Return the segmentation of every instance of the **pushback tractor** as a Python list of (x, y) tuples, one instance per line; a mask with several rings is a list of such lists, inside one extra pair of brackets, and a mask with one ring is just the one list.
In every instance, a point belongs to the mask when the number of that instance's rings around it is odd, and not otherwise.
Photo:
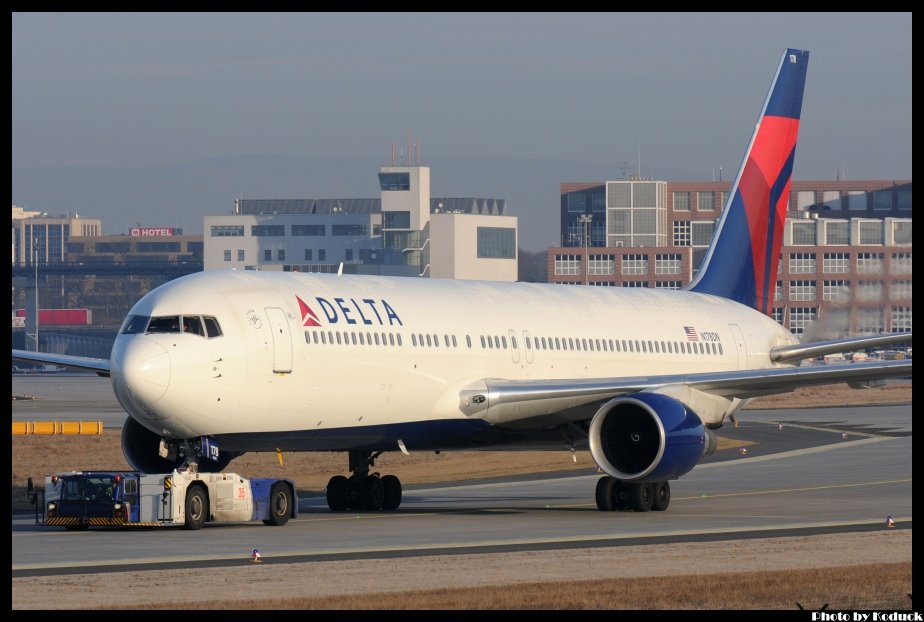
[(199, 529), (207, 523), (235, 523), (262, 520), (265, 525), (280, 526), (297, 516), (297, 500), (294, 483), (291, 479), (262, 478), (248, 479), (234, 473), (209, 473), (176, 471), (166, 474), (144, 474), (137, 472), (115, 471), (76, 472), (46, 476), (44, 492), (44, 524), (74, 530), (84, 530), (90, 527), (111, 527), (134, 526), (145, 527), (178, 526), (193, 530)]

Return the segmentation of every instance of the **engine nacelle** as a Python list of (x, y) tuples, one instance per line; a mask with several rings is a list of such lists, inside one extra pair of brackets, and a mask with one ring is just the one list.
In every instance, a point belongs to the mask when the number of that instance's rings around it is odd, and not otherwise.
[[(133, 469), (145, 474), (162, 473), (169, 473), (183, 464), (185, 458), (180, 454), (174, 459), (168, 459), (160, 456), (161, 437), (145, 427), (129, 416), (122, 427), (121, 444), (125, 459)], [(242, 454), (219, 451), (219, 459), (215, 461), (203, 458), (197, 462), (198, 470), (202, 472), (220, 472), (235, 458)]]
[(715, 437), (707, 430), (699, 417), (682, 403), (674, 398), (653, 393), (637, 393), (613, 399), (602, 406), (593, 417), (589, 430), (590, 450), (597, 465), (607, 474), (619, 480), (637, 482), (654, 482), (678, 478), (691, 470), (701, 459), (715, 449)]

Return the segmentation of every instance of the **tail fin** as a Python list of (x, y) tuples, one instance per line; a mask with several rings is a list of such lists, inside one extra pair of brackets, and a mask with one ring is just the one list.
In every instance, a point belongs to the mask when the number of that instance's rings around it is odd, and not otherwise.
[(696, 292), (712, 294), (737, 301), (768, 314), (771, 310), (788, 201), (809, 53), (803, 50), (787, 49), (781, 60), (750, 143), (744, 157), (710, 246), (698, 272), (688, 289)]

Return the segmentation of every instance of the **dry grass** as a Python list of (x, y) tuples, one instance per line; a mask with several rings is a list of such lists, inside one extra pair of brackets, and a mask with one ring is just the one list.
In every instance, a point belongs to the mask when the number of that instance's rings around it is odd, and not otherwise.
[(894, 382), (878, 388), (854, 390), (843, 384), (800, 388), (791, 392), (754, 399), (746, 408), (750, 409), (777, 409), (840, 406), (848, 406), (908, 403), (912, 402), (912, 386), (910, 382)]
[(851, 609), (880, 610), (909, 609), (912, 603), (907, 595), (912, 592), (912, 562), (776, 571), (536, 583), (495, 586), (484, 588), (455, 588), (312, 598), (288, 598), (257, 600), (224, 600), (177, 602), (173, 599), (150, 608), (175, 609), (330, 609), (355, 610), (433, 609), (797, 609), (796, 602), (808, 609), (816, 609), (827, 603), (831, 610)]

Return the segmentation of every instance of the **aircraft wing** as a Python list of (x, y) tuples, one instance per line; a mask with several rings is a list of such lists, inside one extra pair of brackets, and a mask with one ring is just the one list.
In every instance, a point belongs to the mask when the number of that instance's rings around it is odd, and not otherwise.
[(12, 349), (12, 360), (43, 364), (52, 364), (68, 368), (94, 372), (101, 376), (110, 377), (110, 363), (109, 359), (103, 359), (29, 351)]
[(516, 380), (486, 379), (460, 392), (460, 407), (466, 414), (500, 422), (549, 417), (549, 424), (587, 419), (586, 411), (579, 407), (604, 401), (621, 395), (673, 386), (687, 387), (728, 399), (737, 398), (742, 399), (790, 391), (799, 387), (846, 382), (855, 387), (869, 386), (885, 379), (912, 375), (912, 360), (870, 362), (828, 366), (793, 367), (637, 377), (563, 380)]

